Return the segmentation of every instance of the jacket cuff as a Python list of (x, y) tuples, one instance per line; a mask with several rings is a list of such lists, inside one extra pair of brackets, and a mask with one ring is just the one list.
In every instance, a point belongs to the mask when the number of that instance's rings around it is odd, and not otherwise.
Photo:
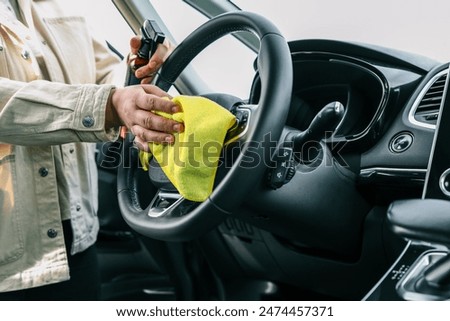
[(104, 85), (100, 86), (96, 85), (85, 85), (81, 91), (79, 97), (75, 111), (72, 127), (77, 133), (81, 141), (89, 142), (94, 141), (109, 141), (116, 140), (119, 135), (120, 127), (112, 128), (105, 131), (105, 114), (107, 102), (112, 89), (114, 88), (114, 85)]

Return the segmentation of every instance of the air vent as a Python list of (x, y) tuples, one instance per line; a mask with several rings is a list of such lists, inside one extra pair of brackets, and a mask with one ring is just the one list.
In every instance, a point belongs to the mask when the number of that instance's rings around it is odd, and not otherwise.
[(410, 113), (410, 121), (420, 126), (430, 128), (435, 128), (444, 91), (448, 70), (443, 70), (432, 78), (424, 88), (420, 95), (418, 97)]

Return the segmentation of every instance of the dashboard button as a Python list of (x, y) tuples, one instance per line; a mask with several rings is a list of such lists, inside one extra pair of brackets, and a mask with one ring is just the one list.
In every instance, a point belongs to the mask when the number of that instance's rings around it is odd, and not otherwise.
[(391, 140), (389, 148), (390, 148), (391, 152), (397, 153), (401, 153), (407, 150), (412, 144), (414, 139), (412, 134), (408, 132), (403, 132), (398, 134)]
[(450, 198), (450, 168), (446, 170), (445, 170), (441, 176), (439, 182), (439, 186), (444, 195), (449, 196)]

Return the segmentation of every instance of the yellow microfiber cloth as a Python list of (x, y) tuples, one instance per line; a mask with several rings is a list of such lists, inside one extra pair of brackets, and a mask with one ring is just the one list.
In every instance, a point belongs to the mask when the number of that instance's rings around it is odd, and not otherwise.
[(228, 130), (234, 125), (236, 118), (232, 113), (211, 100), (200, 96), (179, 96), (172, 99), (175, 103), (181, 106), (182, 112), (171, 114), (156, 112), (161, 116), (184, 123), (184, 132), (174, 134), (176, 140), (172, 145), (149, 143), (150, 153), (140, 151), (139, 156), (144, 169), (148, 171), (148, 165), (152, 155), (156, 158), (165, 174), (183, 197), (188, 200), (200, 202), (206, 200), (212, 191), (218, 163), (225, 136)]

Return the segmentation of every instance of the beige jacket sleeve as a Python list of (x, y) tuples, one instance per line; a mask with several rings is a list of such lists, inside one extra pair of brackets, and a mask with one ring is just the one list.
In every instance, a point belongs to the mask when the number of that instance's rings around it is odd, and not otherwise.
[(64, 15), (48, 1), (34, 2), (36, 15), (42, 15), (46, 18), (35, 19), (37, 32), (46, 44), (42, 46), (42, 53), (46, 64), (49, 81), (43, 80), (35, 80), (32, 59), (24, 60), (20, 53), (27, 49), (23, 41), (16, 42), (19, 36), (25, 36), (28, 31), (11, 24), (10, 28), (0, 27), (0, 44), (3, 48), (0, 52), (0, 143), (16, 145), (57, 145), (72, 142), (91, 142), (113, 140), (118, 136), (118, 128), (107, 133), (104, 128), (105, 122), (105, 109), (112, 87), (123, 85), (124, 73), (119, 73), (119, 69), (126, 70), (125, 64), (121, 64), (118, 58), (109, 51), (104, 41), (98, 41), (89, 31), (84, 18)]
[(0, 78), (0, 142), (17, 145), (54, 145), (72, 142), (89, 142), (113, 140), (117, 137), (117, 130), (106, 132), (104, 128), (105, 124), (105, 110), (107, 101), (113, 85), (69, 85), (38, 80), (28, 83), (14, 81), (4, 78)]

